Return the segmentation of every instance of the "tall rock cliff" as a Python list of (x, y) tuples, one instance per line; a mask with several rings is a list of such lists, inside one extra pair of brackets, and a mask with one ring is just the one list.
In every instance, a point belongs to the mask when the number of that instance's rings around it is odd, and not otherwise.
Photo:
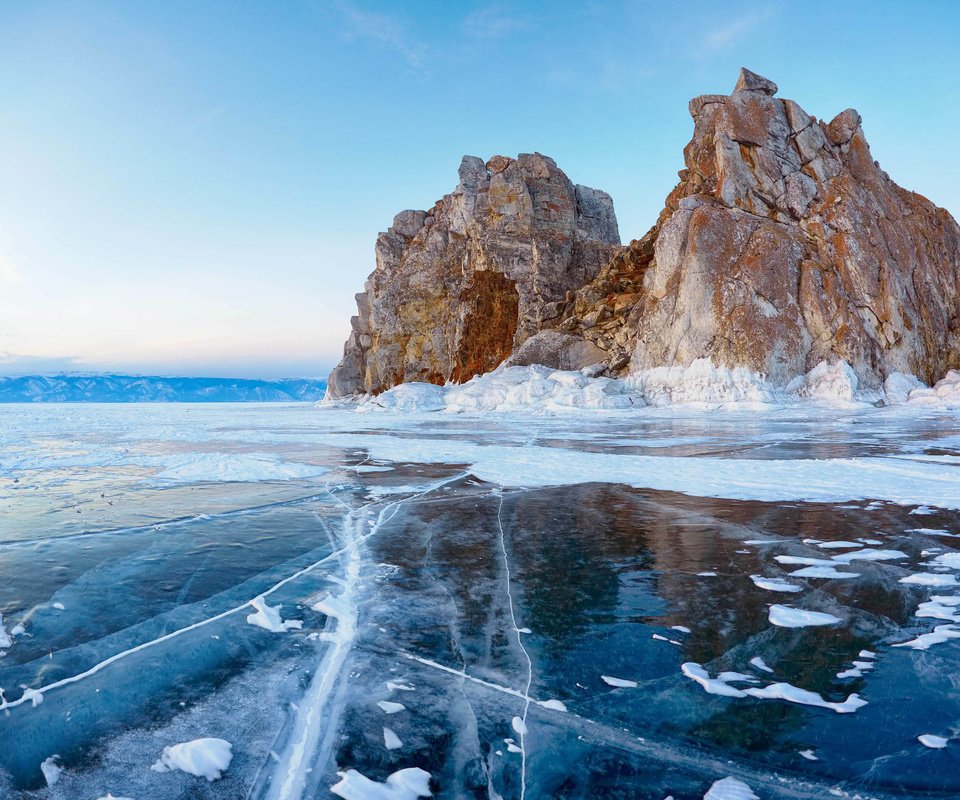
[(616, 257), (560, 311), (557, 328), (599, 346), (614, 372), (686, 364), (705, 356), (720, 366), (743, 366), (764, 373), (773, 384), (782, 384), (825, 360), (847, 360), (865, 387), (877, 387), (889, 373), (905, 371), (932, 383), (960, 364), (960, 229), (950, 214), (923, 197), (897, 186), (872, 158), (857, 111), (848, 108), (828, 123), (816, 120), (793, 101), (775, 98), (775, 83), (743, 69), (732, 94), (696, 97), (689, 106), (696, 128), (684, 152), (686, 165), (655, 226)]
[[(328, 379), (330, 397), (379, 392), (407, 381), (459, 382), (495, 368), (529, 337), (542, 329), (546, 318), (555, 318), (566, 297), (593, 279), (619, 248), (620, 240), (611, 198), (605, 192), (573, 184), (548, 156), (524, 154), (515, 159), (497, 156), (485, 163), (477, 157), (465, 157), (460, 166), (458, 187), (427, 211), (404, 211), (397, 215), (388, 231), (379, 235), (376, 245), (376, 268), (357, 297), (358, 308), (342, 360)], [(594, 362), (605, 354), (581, 341)]]

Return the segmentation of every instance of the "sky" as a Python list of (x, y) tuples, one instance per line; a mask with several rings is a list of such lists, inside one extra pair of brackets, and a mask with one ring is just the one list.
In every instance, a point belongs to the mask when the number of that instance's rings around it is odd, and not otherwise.
[(0, 0), (0, 374), (94, 371), (242, 377), (325, 376), (338, 359), (364, 279), (374, 267), (374, 239), (403, 208), (427, 208), (455, 187), (461, 157), (542, 151), (574, 180), (612, 194), (624, 242), (642, 235), (654, 221), (683, 164), (681, 151), (693, 132), (686, 102), (697, 94), (730, 93), (741, 65), (769, 77), (811, 114), (828, 120), (848, 106), (858, 109), (874, 156), (893, 179), (960, 216), (960, 160), (955, 156), (960, 119), (960, 2), (825, 2), (377, 2), (373, 0), (116, 0)]

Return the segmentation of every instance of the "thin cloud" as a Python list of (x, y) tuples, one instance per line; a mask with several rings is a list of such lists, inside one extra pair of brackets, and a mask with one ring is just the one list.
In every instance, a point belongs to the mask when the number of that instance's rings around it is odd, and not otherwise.
[(531, 18), (527, 15), (520, 15), (512, 13), (499, 5), (494, 4), (468, 14), (463, 20), (462, 29), (469, 36), (486, 39), (499, 38), (521, 31), (528, 30), (531, 26)]
[(703, 37), (700, 48), (701, 53), (710, 55), (719, 53), (733, 47), (754, 31), (774, 15), (774, 10), (769, 7), (760, 11), (754, 11), (746, 14), (725, 24), (714, 27)]
[(341, 14), (347, 24), (348, 29), (346, 33), (347, 38), (364, 38), (382, 44), (398, 53), (412, 68), (419, 70), (424, 68), (423, 60), (425, 49), (423, 45), (410, 35), (401, 21), (390, 15), (366, 11), (345, 0), (334, 0), (333, 4)]

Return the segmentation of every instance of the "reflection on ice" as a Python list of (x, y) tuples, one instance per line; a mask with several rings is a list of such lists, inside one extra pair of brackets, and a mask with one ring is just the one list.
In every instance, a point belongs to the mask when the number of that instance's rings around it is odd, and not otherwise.
[(160, 409), (88, 409), (6, 418), (11, 434), (0, 447), (0, 769), (0, 796), (44, 800), (105, 797), (238, 798), (377, 797), (568, 798), (803, 798), (839, 792), (887, 799), (914, 792), (943, 797), (960, 792), (956, 770), (923, 759), (954, 759), (949, 720), (960, 716), (953, 680), (960, 647), (959, 549), (951, 544), (960, 532), (960, 424), (941, 412), (845, 410), (819, 419), (799, 408), (747, 416), (656, 411), (544, 419), (505, 414), (487, 419), (351, 413), (295, 407)]

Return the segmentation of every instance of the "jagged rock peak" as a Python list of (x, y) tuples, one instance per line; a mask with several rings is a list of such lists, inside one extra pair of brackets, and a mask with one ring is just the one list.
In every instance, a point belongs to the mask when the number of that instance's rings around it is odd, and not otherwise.
[(733, 92), (749, 91), (758, 92), (768, 96), (772, 96), (776, 94), (778, 90), (777, 85), (768, 79), (743, 67), (742, 66)]
[(931, 383), (960, 365), (960, 230), (952, 216), (926, 199), (895, 184), (872, 157), (857, 111), (847, 108), (828, 123), (818, 121), (793, 101), (774, 98), (775, 85), (743, 69), (732, 95), (706, 95), (690, 101), (695, 132), (684, 150), (685, 167), (653, 230), (621, 254), (560, 311), (559, 330), (582, 337), (605, 351), (610, 369), (686, 366), (705, 356), (719, 366), (750, 368), (781, 385), (824, 361), (848, 361), (864, 387), (876, 388), (893, 372), (909, 373)]
[[(428, 210), (401, 211), (376, 242), (376, 268), (357, 297), (358, 313), (351, 321), (353, 330), (345, 346), (343, 359), (329, 378), (329, 394), (333, 397), (380, 392), (404, 381), (459, 382), (494, 368), (540, 329), (567, 295), (591, 280), (618, 249), (620, 240), (612, 199), (605, 192), (572, 183), (551, 158), (535, 152), (511, 158), (497, 154), (487, 161), (467, 155), (460, 162), (457, 187)], [(578, 348), (584, 358), (591, 348)]]

